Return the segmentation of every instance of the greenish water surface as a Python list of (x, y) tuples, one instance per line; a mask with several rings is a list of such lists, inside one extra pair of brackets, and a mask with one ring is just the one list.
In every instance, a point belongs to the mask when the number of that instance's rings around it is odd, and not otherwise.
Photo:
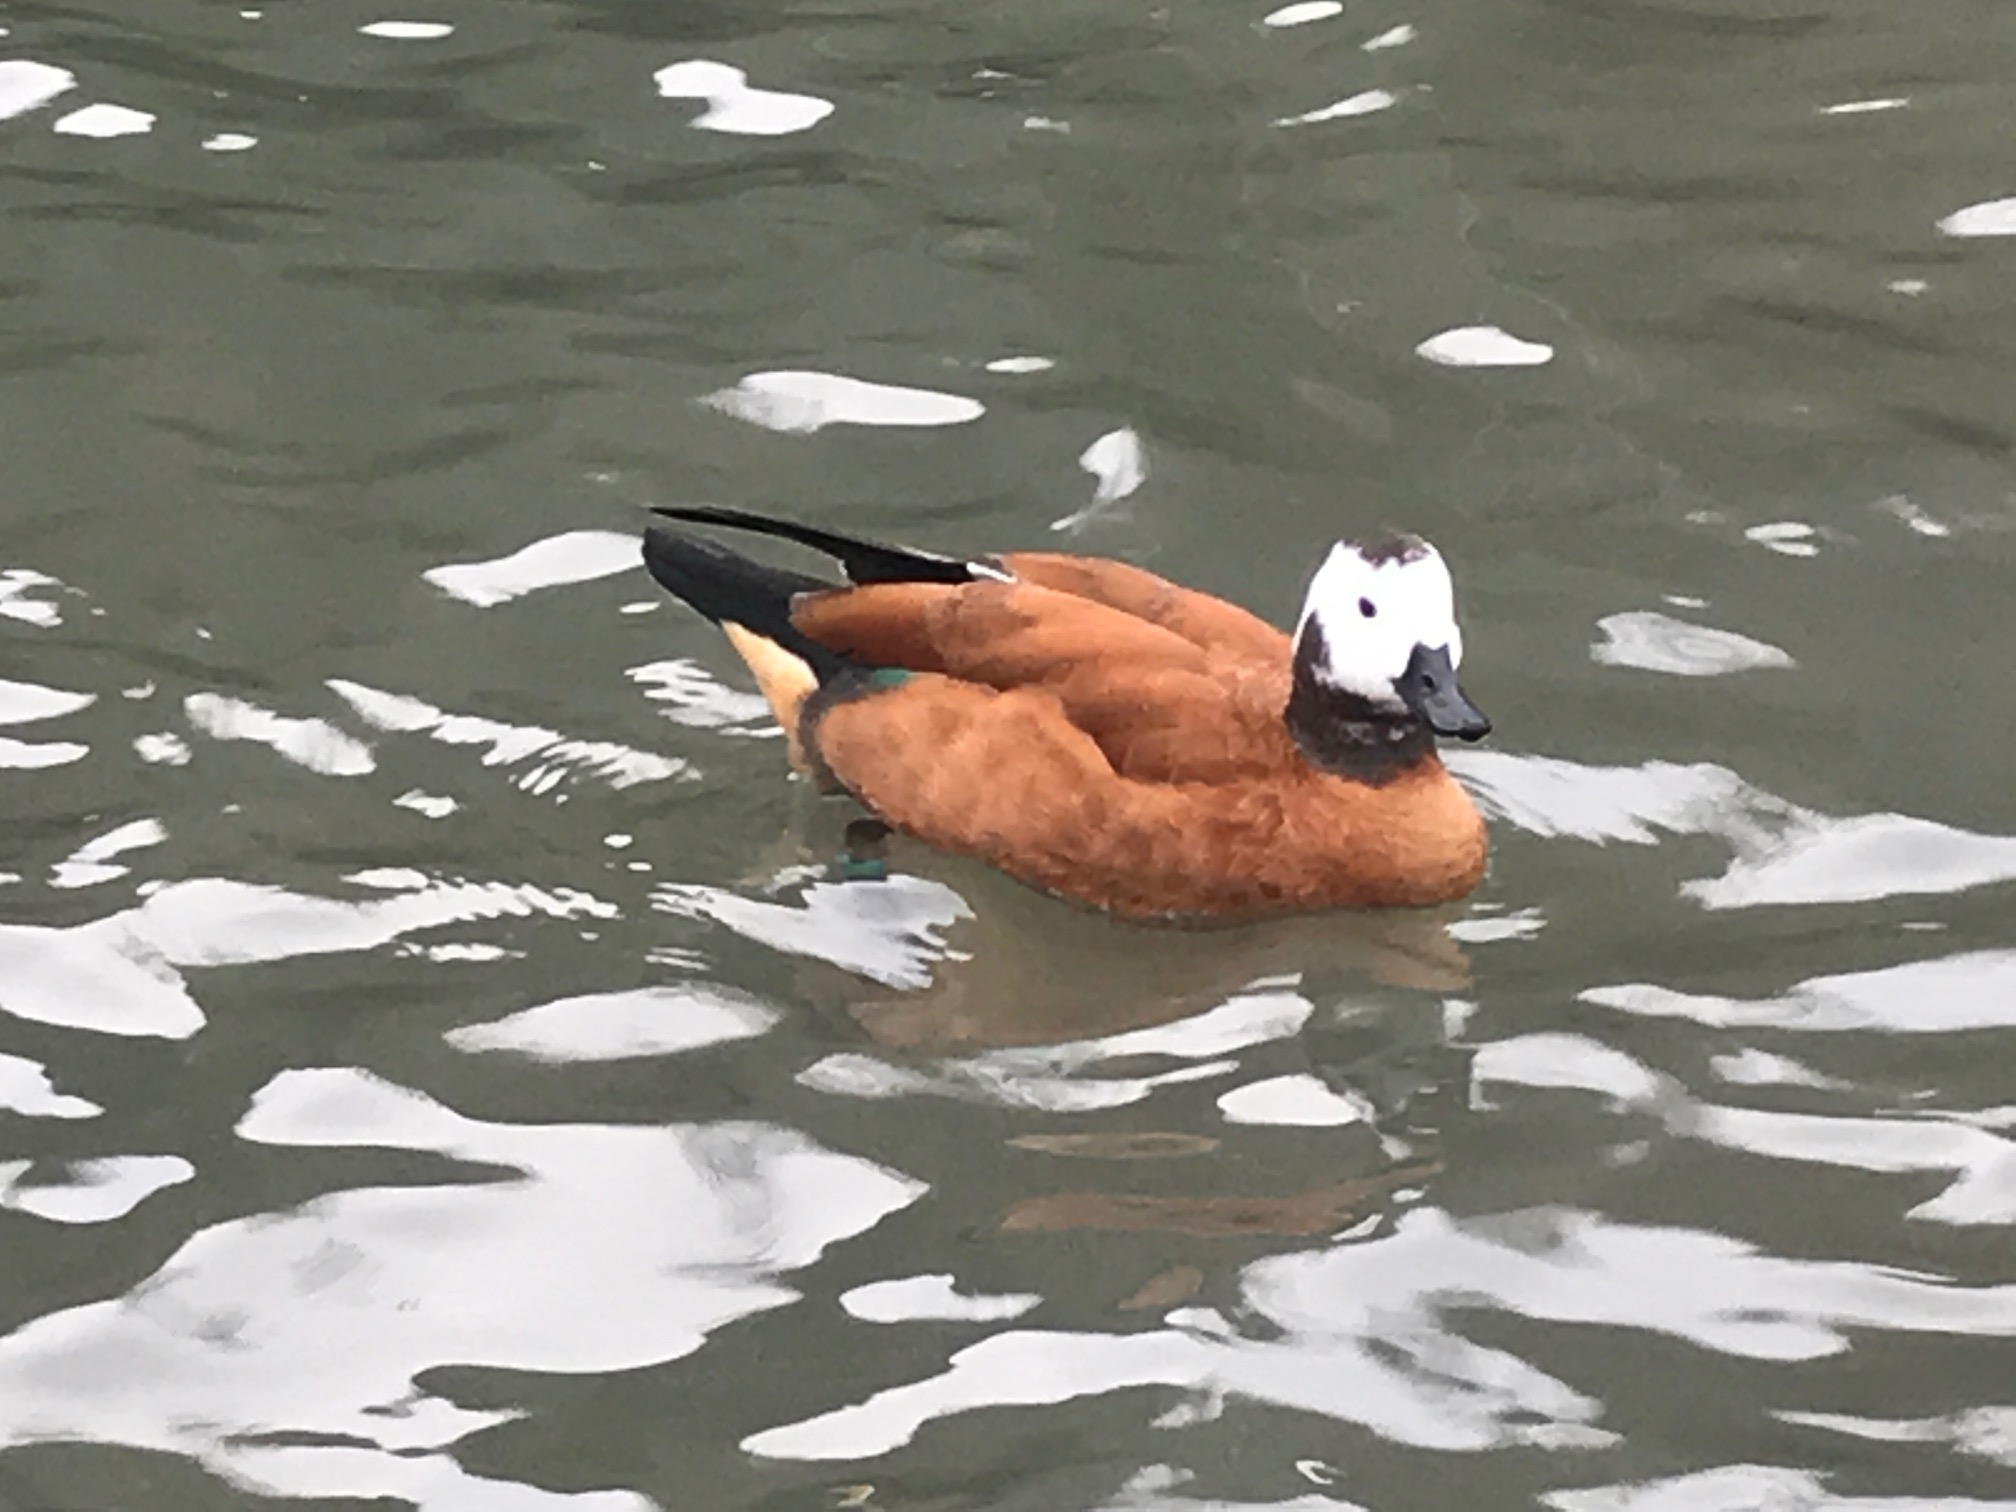
[[(0, 1509), (367, 1504), (514, 1512), (712, 1509), (1942, 1508), (2016, 1505), (2016, 790), (2010, 785), (2016, 218), (2008, 126), (2016, 10), (1975, 0), (1522, 0), (975, 4), (86, 0), (0, 9)], [(1131, 559), (1286, 621), (1332, 539), (1392, 525), (1428, 534), (1457, 572), (1471, 689), (1498, 733), (1452, 760), (1492, 815), (1492, 873), (1461, 909), (1194, 934), (1127, 930), (900, 843), (888, 883), (828, 880), (847, 812), (786, 780), (783, 746), (718, 633), (661, 598), (634, 563), (642, 504), (758, 507), (955, 553), (1046, 545)]]

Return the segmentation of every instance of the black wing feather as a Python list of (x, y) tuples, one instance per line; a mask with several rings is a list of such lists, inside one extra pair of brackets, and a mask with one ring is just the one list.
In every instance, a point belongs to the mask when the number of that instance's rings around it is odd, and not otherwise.
[(909, 548), (882, 544), (791, 521), (730, 508), (711, 506), (656, 506), (652, 512), (674, 520), (743, 530), (788, 540), (829, 555), (841, 564), (850, 582), (857, 584), (909, 582), (967, 583), (986, 577), (1006, 577), (999, 568)]
[(737, 624), (769, 639), (806, 662), (823, 685), (855, 662), (809, 638), (791, 624), (790, 601), (799, 593), (829, 591), (840, 586), (823, 579), (761, 563), (698, 536), (656, 528), (646, 530), (642, 547), (646, 568), (662, 587), (712, 620)]

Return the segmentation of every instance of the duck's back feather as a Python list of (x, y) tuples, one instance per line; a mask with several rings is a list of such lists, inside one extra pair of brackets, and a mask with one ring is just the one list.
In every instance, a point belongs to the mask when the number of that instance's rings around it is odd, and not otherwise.
[(1002, 693), (1041, 688), (1064, 718), (1089, 737), (1116, 773), (1143, 781), (1213, 782), (1275, 770), (1297, 758), (1280, 716), (1288, 694), (1286, 638), (1270, 629), (1275, 655), (1255, 657), (1243, 647), (1206, 644), (1105, 602), (1021, 580), (964, 584), (883, 584), (800, 596), (793, 605), (792, 624), (812, 640), (867, 663), (937, 674)]
[(1219, 657), (1246, 660), (1275, 669), (1285, 667), (1292, 643), (1282, 630), (1235, 604), (1174, 583), (1144, 569), (1118, 561), (1054, 553), (1026, 552), (1002, 556), (1002, 564), (1019, 579), (1097, 602), (1170, 631)]

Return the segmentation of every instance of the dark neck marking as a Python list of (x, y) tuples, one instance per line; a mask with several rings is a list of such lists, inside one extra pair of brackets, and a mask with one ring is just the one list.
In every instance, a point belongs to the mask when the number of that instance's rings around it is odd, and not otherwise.
[(1383, 710), (1361, 696), (1327, 686), (1317, 677), (1317, 668), (1327, 662), (1327, 647), (1320, 624), (1312, 620), (1303, 627), (1295, 646), (1290, 697), (1283, 716), (1288, 729), (1303, 757), (1320, 770), (1375, 786), (1385, 786), (1434, 753), (1434, 735), (1423, 722), (1410, 713)]

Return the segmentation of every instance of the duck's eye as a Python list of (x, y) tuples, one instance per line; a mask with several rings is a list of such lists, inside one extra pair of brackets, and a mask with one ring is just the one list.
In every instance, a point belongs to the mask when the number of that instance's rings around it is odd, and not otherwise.
[(1361, 616), (1368, 619), (1374, 617), (1377, 612), (1376, 605), (1368, 598), (1361, 597), (1358, 606)]

